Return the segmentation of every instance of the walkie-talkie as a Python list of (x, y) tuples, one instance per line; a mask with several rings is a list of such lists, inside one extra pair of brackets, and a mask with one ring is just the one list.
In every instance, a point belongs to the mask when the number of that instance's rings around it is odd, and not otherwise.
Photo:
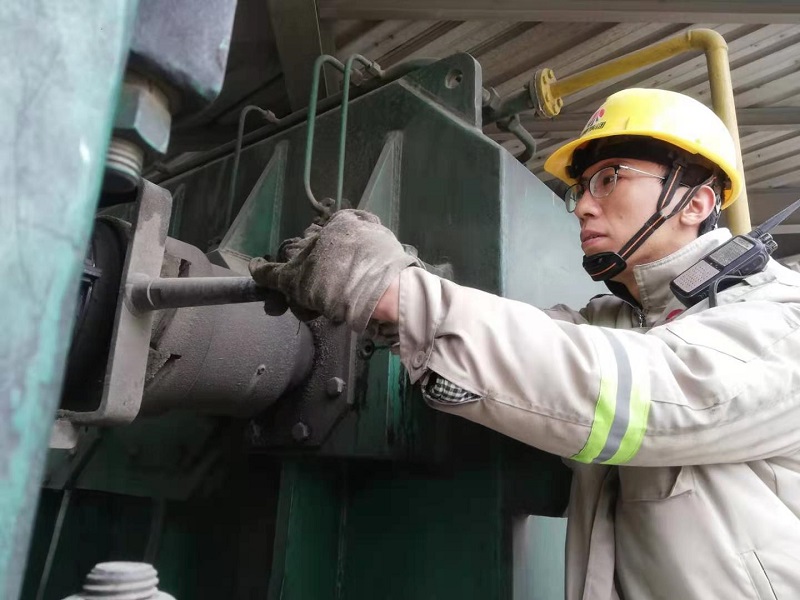
[(675, 296), (687, 307), (693, 306), (711, 294), (713, 300), (717, 292), (733, 285), (744, 277), (762, 271), (766, 266), (770, 256), (777, 246), (769, 232), (800, 207), (800, 200), (798, 200), (747, 234), (736, 236), (708, 254), (678, 276), (670, 283), (670, 287)]

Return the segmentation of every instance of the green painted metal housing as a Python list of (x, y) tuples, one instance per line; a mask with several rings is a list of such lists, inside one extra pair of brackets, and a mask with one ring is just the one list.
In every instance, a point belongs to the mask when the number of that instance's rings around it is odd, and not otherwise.
[[(428, 407), (386, 348), (359, 354), (363, 340), (344, 338), (349, 403), (339, 408), (327, 433), (310, 445), (293, 443), (286, 426), (312, 408), (287, 397), (268, 413), (247, 424), (186, 414), (172, 426), (160, 428), (143, 419), (125, 429), (104, 431), (74, 481), (75, 490), (48, 593), (73, 592), (82, 573), (69, 558), (71, 549), (81, 547), (81, 567), (94, 560), (150, 557), (161, 573), (161, 588), (179, 598), (361, 599), (366, 598), (458, 598), (509, 599), (514, 593), (513, 523), (523, 514), (561, 516), (568, 495), (569, 473), (559, 459)], [(481, 68), (471, 56), (457, 54), (354, 99), (349, 106), (343, 193), (345, 206), (360, 206), (376, 213), (428, 264), (450, 266), (456, 282), (540, 306), (563, 302), (581, 305), (599, 289), (579, 269), (578, 225), (564, 210), (562, 202), (510, 154), (481, 133)], [(234, 157), (226, 154), (161, 183), (178, 198), (170, 234), (210, 252), (212, 259), (242, 272), (249, 256), (275, 253), (279, 240), (300, 234), (315, 215), (302, 187), (306, 128), (303, 122), (243, 148), (234, 198), (228, 199)], [(310, 183), (318, 198), (336, 195), (340, 109), (318, 115)], [(26, 590), (33, 590), (36, 570), (43, 563), (60, 493), (53, 479), (40, 516)], [(80, 545), (86, 520), (97, 519), (91, 527), (92, 546)], [(51, 475), (57, 475), (69, 457), (53, 457)], [(265, 442), (253, 443), (256, 428)], [(535, 577), (552, 577), (533, 568)]]

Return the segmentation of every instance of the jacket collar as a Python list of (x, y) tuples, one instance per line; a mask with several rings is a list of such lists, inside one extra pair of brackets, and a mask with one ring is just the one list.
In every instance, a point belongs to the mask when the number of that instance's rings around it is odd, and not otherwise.
[(720, 228), (705, 234), (673, 253), (656, 261), (635, 266), (633, 271), (639, 290), (641, 301), (637, 303), (624, 284), (611, 281), (607, 282), (607, 286), (612, 293), (629, 303), (641, 307), (646, 314), (662, 311), (674, 298), (669, 286), (670, 282), (681, 273), (714, 249), (732, 237), (728, 229)]

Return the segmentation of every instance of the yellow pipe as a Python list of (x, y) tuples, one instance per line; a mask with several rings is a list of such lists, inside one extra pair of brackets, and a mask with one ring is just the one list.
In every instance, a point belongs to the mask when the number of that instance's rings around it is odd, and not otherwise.
[[(737, 156), (737, 167), (744, 183), (744, 173), (728, 56), (728, 49), (725, 40), (718, 32), (708, 29), (695, 29), (663, 41), (553, 83), (538, 81), (544, 90), (540, 100), (545, 112), (552, 112), (551, 116), (558, 114), (560, 107), (555, 104), (568, 95), (646, 66), (692, 50), (703, 50), (706, 58), (713, 110), (720, 116), (733, 137)], [(749, 207), (745, 184), (739, 197), (726, 211), (729, 227), (735, 235), (751, 231)]]

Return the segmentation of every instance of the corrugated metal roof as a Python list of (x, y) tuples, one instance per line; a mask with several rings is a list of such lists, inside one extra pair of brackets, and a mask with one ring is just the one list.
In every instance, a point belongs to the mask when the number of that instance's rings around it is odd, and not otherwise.
[[(377, 61), (384, 69), (413, 58), (442, 58), (457, 52), (469, 52), (482, 66), (484, 87), (494, 87), (502, 96), (523, 87), (540, 67), (550, 67), (560, 79), (688, 30), (706, 27), (718, 31), (728, 43), (752, 220), (756, 224), (800, 196), (800, 68), (800, 26), (783, 14), (783, 24), (737, 23), (700, 23), (640, 22), (598, 22), (584, 19), (579, 22), (414, 20), (369, 21), (336, 19), (319, 23), (324, 39), (332, 39), (336, 56), (342, 60), (357, 52)], [(285, 83), (288, 78), (304, 77), (306, 71), (283, 73), (271, 28), (263, 26), (267, 20), (263, 0), (239, 0), (225, 86), (221, 98), (199, 117), (196, 131), (189, 128), (176, 133), (172, 160), (181, 162), (181, 152), (205, 149), (232, 140), (241, 107), (255, 103), (282, 116), (298, 108), (290, 106)], [(678, 56), (567, 97), (561, 115), (554, 120), (538, 120), (530, 115), (522, 115), (522, 122), (537, 141), (537, 152), (527, 165), (545, 181), (549, 180), (541, 166), (551, 150), (575, 135), (607, 94), (631, 86), (657, 87), (683, 92), (709, 105), (709, 91), (705, 58), (698, 52)], [(521, 144), (511, 135), (489, 125), (484, 132), (515, 154), (522, 150)], [(787, 221), (794, 229), (790, 243), (782, 247), (783, 252), (800, 254), (800, 214)], [(256, 127), (262, 124), (255, 117), (248, 125)], [(579, 19), (578, 13), (566, 10), (564, 14)], [(331, 0), (323, 2), (330, 14)], [(298, 40), (298, 50), (304, 50), (303, 40)], [(472, 0), (469, 4), (476, 7), (481, 0)]]

